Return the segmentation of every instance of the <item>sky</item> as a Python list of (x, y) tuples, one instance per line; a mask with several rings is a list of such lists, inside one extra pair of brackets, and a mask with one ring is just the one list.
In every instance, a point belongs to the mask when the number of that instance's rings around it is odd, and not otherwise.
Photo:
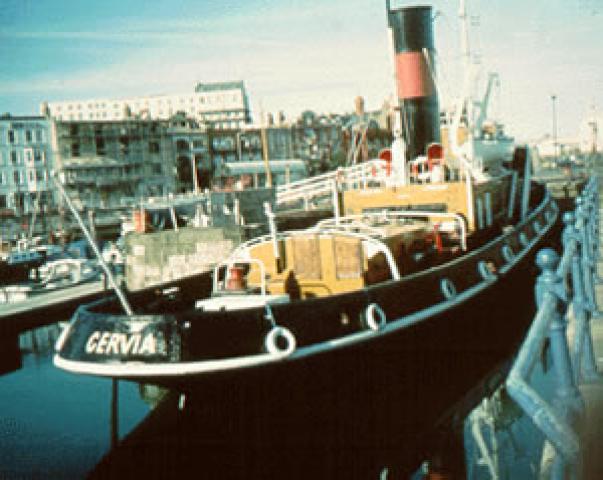
[[(245, 80), (254, 119), (259, 120), (261, 113), (283, 111), (289, 119), (308, 109), (321, 113), (352, 111), (355, 96), (363, 96), (368, 109), (378, 109), (393, 93), (392, 61), (385, 12), (385, 0), (28, 0), (2, 0), (0, 15), (0, 111), (18, 115), (38, 114), (40, 102), (192, 92), (197, 82)], [(603, 4), (600, 0), (466, 0), (471, 21), (470, 46), (484, 80), (490, 71), (499, 72), (500, 85), (491, 98), (491, 110), (518, 139), (533, 139), (552, 133), (554, 94), (559, 137), (578, 135), (587, 117), (603, 114)], [(435, 15), (436, 58), (440, 106), (450, 104), (461, 89), (458, 1), (435, 0), (431, 2)], [(419, 4), (414, 2), (391, 0), (392, 8)]]

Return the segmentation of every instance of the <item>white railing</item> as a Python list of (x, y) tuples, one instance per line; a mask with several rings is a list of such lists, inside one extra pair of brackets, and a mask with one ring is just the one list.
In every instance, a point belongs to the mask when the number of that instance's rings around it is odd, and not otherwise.
[[(327, 227), (317, 230), (314, 227), (309, 229), (293, 231), (277, 232), (275, 238), (277, 242), (285, 242), (288, 238), (303, 237), (309, 235), (316, 234), (330, 236), (336, 236), (336, 235), (359, 239), (375, 253), (382, 253), (386, 260), (393, 280), (400, 280), (400, 274), (392, 253), (388, 246), (378, 238), (376, 238), (367, 233), (346, 231), (336, 227), (331, 228)], [(233, 264), (239, 262), (247, 262), (252, 260), (250, 252), (253, 247), (259, 244), (273, 241), (273, 235), (269, 234), (263, 236), (257, 237), (239, 245), (224, 262), (226, 264)]]
[(332, 195), (334, 182), (346, 183), (367, 182), (371, 180), (383, 180), (385, 177), (385, 164), (387, 163), (383, 160), (375, 159), (348, 167), (342, 168), (316, 176), (282, 185), (276, 186), (276, 200), (277, 206), (302, 200), (306, 209), (312, 201)]
[[(324, 227), (345, 229), (348, 228), (367, 228), (370, 230), (379, 231), (371, 224), (375, 221), (381, 219), (386, 222), (407, 218), (419, 218), (428, 220), (435, 224), (440, 220), (446, 219), (458, 225), (460, 247), (463, 251), (467, 251), (467, 228), (465, 219), (462, 215), (455, 213), (438, 212), (410, 211), (401, 210), (399, 211), (384, 210), (381, 212), (373, 212), (328, 219), (323, 220), (317, 223), (316, 228)], [(442, 228), (441, 231), (448, 231), (448, 228)], [(366, 223), (367, 221), (372, 223)]]

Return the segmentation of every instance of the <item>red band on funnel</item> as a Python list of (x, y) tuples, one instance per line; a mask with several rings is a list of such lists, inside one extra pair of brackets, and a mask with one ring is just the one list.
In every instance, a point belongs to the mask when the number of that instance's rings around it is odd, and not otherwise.
[(435, 88), (425, 56), (422, 52), (401, 52), (396, 55), (397, 92), (400, 99), (407, 99), (431, 96), (434, 92)]

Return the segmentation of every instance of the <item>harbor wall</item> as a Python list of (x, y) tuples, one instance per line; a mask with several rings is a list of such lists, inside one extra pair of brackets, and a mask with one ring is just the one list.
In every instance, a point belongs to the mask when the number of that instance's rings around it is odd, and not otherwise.
[(131, 292), (211, 270), (216, 263), (226, 258), (236, 246), (246, 239), (244, 227), (236, 226), (227, 226), (223, 227), (192, 227), (141, 234), (131, 233), (125, 237), (126, 256), (125, 261), (125, 281), (127, 287)]

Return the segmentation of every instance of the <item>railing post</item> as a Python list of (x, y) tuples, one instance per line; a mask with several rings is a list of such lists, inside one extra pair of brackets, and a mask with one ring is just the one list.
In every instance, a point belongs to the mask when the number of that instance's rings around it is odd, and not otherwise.
[(563, 217), (565, 227), (562, 236), (564, 249), (572, 248), (571, 274), (573, 295), (572, 302), (572, 308), (575, 324), (574, 344), (572, 351), (572, 363), (574, 370), (574, 381), (576, 385), (586, 382), (593, 383), (599, 380), (600, 376), (597, 371), (596, 363), (590, 331), (590, 313), (584, 287), (580, 252), (581, 246), (581, 236), (575, 225), (575, 217), (573, 212), (566, 212)]
[(584, 403), (573, 379), (572, 370), (566, 334), (566, 322), (561, 312), (562, 307), (567, 300), (567, 296), (562, 278), (556, 274), (556, 270), (559, 260), (558, 254), (549, 247), (540, 251), (537, 256), (537, 265), (543, 270), (536, 282), (536, 298), (539, 309), (542, 304), (545, 293), (550, 293), (556, 298), (556, 304), (550, 326), (549, 337), (552, 357), (557, 380), (556, 394), (559, 400), (557, 404), (566, 414), (565, 418), (584, 411)]
[(579, 234), (581, 247), (580, 251), (581, 255), (581, 261), (583, 278), (585, 293), (585, 297), (589, 309), (593, 316), (600, 316), (596, 302), (596, 298), (594, 280), (595, 269), (594, 268), (595, 264), (592, 260), (591, 245), (591, 239), (589, 235), (589, 215), (588, 210), (582, 198), (578, 197), (576, 200), (576, 213), (577, 219), (576, 223)]
[[(539, 309), (543, 305), (545, 293), (549, 293), (555, 300), (555, 307), (552, 311), (552, 316), (549, 333), (549, 337), (551, 353), (557, 386), (555, 393), (557, 400), (552, 402), (559, 415), (571, 425), (577, 426), (585, 410), (584, 402), (574, 381), (566, 333), (566, 323), (561, 311), (563, 305), (566, 301), (567, 297), (562, 278), (555, 272), (560, 260), (558, 254), (549, 247), (538, 252), (536, 263), (542, 272), (537, 279), (535, 289), (536, 299)], [(568, 472), (568, 465), (562, 455), (556, 455), (550, 478), (557, 479), (565, 479)]]

